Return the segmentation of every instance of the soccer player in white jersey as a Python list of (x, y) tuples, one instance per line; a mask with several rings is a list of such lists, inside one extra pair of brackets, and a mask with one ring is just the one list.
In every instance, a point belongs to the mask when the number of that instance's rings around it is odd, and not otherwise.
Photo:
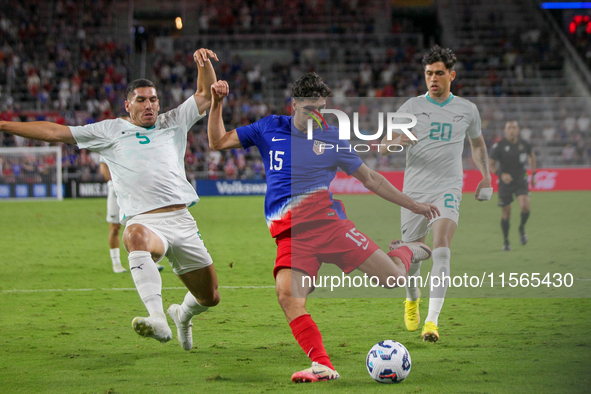
[(173, 338), (164, 313), (161, 293), (162, 281), (155, 264), (166, 255), (173, 269), (188, 289), (182, 305), (172, 304), (167, 312), (175, 323), (180, 344), (186, 351), (192, 348), (192, 317), (219, 303), (218, 281), (212, 260), (202, 240), (195, 222), (186, 208), (199, 200), (195, 190), (185, 177), (184, 160), (188, 130), (204, 116), (211, 103), (210, 85), (217, 79), (210, 59), (218, 60), (216, 53), (202, 47), (193, 54), (198, 67), (197, 91), (177, 108), (159, 115), (160, 103), (154, 84), (146, 79), (135, 80), (128, 85), (125, 106), (131, 121), (120, 119), (107, 120), (85, 126), (69, 127), (49, 122), (0, 122), (0, 131), (42, 141), (70, 143), (100, 153), (108, 164), (121, 210), (121, 222), (126, 225), (122, 240), (129, 253), (130, 271), (141, 299), (149, 312), (149, 317), (136, 317), (132, 322), (133, 329), (141, 336), (154, 338), (163, 343)]
[(108, 242), (110, 250), (110, 255), (112, 263), (113, 272), (118, 273), (124, 273), (128, 271), (122, 266), (120, 258), (120, 248), (119, 236), (121, 225), (119, 219), (119, 207), (117, 203), (115, 191), (113, 186), (109, 169), (103, 157), (101, 155), (100, 162), (100, 171), (104, 179), (107, 183), (108, 194), (107, 197), (107, 213), (106, 220), (109, 224), (109, 231)]
[[(107, 197), (107, 211), (106, 220), (109, 224), (109, 232), (108, 241), (113, 272), (118, 273), (125, 273), (128, 271), (121, 265), (120, 254), (120, 246), (119, 235), (121, 226), (119, 217), (120, 209), (117, 201), (117, 197), (113, 185), (109, 169), (104, 158), (101, 155), (100, 160), (100, 172), (107, 183), (107, 188), (108, 192)], [(165, 268), (161, 265), (157, 264), (158, 271), (161, 271)]]
[[(491, 199), (484, 194), (492, 192), (488, 157), (485, 142), (481, 134), (481, 122), (477, 107), (469, 101), (451, 94), (451, 82), (457, 77), (454, 68), (456, 57), (450, 49), (435, 46), (423, 59), (424, 73), (428, 92), (424, 95), (410, 99), (403, 104), (397, 112), (415, 114), (418, 124), (411, 130), (418, 140), (412, 140), (405, 134), (400, 134), (391, 141), (385, 139), (384, 143), (395, 143), (407, 147), (403, 192), (416, 201), (435, 204), (442, 214), (430, 220), (401, 208), (401, 241), (393, 241), (390, 248), (396, 248), (407, 242), (424, 242), (429, 231), (433, 229), (433, 266), (430, 277), (450, 276), (450, 249), (452, 238), (458, 224), (463, 181), (462, 154), (466, 135), (468, 135), (474, 161), (483, 177), (477, 187), (475, 198), (480, 201)], [(430, 292), (429, 311), (422, 332), (423, 341), (435, 342), (439, 339), (438, 318), (442, 308), (449, 281), (445, 280)], [(419, 309), (420, 293), (415, 281), (408, 281), (412, 286), (406, 286), (407, 298), (405, 302), (405, 325), (409, 331), (417, 331), (420, 321)], [(413, 264), (408, 277), (420, 275), (420, 264)]]

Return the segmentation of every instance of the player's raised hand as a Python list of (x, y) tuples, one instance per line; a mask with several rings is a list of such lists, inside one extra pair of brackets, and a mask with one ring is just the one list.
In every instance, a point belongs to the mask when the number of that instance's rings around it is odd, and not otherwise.
[(427, 203), (418, 203), (415, 209), (412, 210), (413, 213), (418, 214), (422, 214), (428, 220), (430, 220), (435, 217), (440, 216), (440, 212), (439, 210), (435, 205)]
[(222, 80), (219, 80), (211, 85), (212, 100), (217, 103), (220, 103), (229, 93), (229, 86), (227, 82)]
[[(413, 140), (409, 138), (409, 136), (404, 133), (398, 137), (393, 141), (398, 144), (406, 147), (415, 145), (418, 141)], [(412, 135), (416, 138), (415, 134), (411, 132)]]
[(215, 52), (205, 48), (201, 48), (194, 52), (193, 56), (196, 63), (201, 67), (203, 67), (206, 61), (207, 62), (211, 58), (217, 61), (219, 61), (219, 60)]

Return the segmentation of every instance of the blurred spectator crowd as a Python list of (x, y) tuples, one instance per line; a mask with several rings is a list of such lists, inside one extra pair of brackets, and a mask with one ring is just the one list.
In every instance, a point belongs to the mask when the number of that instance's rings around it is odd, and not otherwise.
[[(375, 12), (374, 8), (378, 2), (354, 0), (291, 0), (279, 1), (257, 0), (205, 0), (199, 2), (196, 6), (195, 12), (198, 17), (196, 22), (199, 34), (222, 35), (253, 34), (278, 34), (323, 33), (339, 34), (350, 33), (372, 33), (375, 26)], [(163, 30), (159, 34), (170, 34), (171, 30)]]
[(2, 183), (40, 183), (45, 182), (50, 183), (56, 183), (56, 158), (54, 154), (45, 154), (41, 155), (19, 155), (0, 157), (0, 175), (2, 179)]
[(114, 117), (114, 109), (123, 107), (124, 95), (130, 71), (130, 49), (128, 45), (117, 42), (111, 38), (87, 34), (87, 30), (93, 31), (111, 18), (110, 7), (111, 0), (85, 0), (81, 1), (63, 0), (52, 2), (28, 0), (23, 2), (1, 2), (11, 4), (0, 9), (0, 81), (3, 113), (25, 109), (71, 111), (84, 111), (88, 113), (85, 121), (97, 121)]

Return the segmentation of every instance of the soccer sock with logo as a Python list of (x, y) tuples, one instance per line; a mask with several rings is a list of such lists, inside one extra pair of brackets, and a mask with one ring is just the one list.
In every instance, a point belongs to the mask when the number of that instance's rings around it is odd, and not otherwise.
[(129, 254), (128, 259), (132, 276), (138, 292), (141, 299), (151, 316), (166, 319), (163, 308), (161, 292), (162, 284), (162, 280), (157, 268), (152, 259), (150, 252), (144, 251), (134, 251)]
[(501, 221), (501, 225), (504, 237), (505, 242), (508, 242), (509, 226), (509, 220), (502, 219)]
[(406, 271), (407, 275), (409, 271), (412, 264), (411, 265), (411, 260), (413, 255), (412, 251), (406, 246), (404, 246), (388, 252), (387, 255), (392, 258), (397, 257), (401, 260), (405, 267)]
[(524, 229), (524, 227), (529, 217), (530, 213), (529, 211), (527, 212), (522, 212), (521, 215), (521, 222), (519, 228), (520, 231), (523, 231)]
[[(438, 323), (438, 318), (443, 306), (445, 295), (449, 284), (449, 280), (441, 280), (439, 286), (433, 288), (430, 293), (429, 308), (429, 312), (426, 321), (432, 321), (437, 327)], [(431, 273), (431, 280), (436, 276), (440, 278), (450, 276), (450, 258), (451, 256), (450, 249), (446, 247), (440, 247), (433, 250), (432, 254), (433, 260), (433, 267)]]
[(110, 255), (112, 262), (113, 266), (122, 264), (121, 263), (120, 258), (120, 249), (118, 248), (112, 248), (114, 249), (110, 249)]
[(185, 323), (189, 322), (193, 316), (198, 315), (203, 312), (207, 311), (210, 308), (207, 306), (203, 306), (200, 304), (198, 302), (191, 292), (187, 292), (185, 296), (184, 301), (181, 305), (181, 315), (180, 317), (182, 322)]
[(330, 360), (324, 347), (321, 334), (317, 326), (309, 314), (305, 314), (298, 317), (289, 323), (293, 334), (298, 343), (303, 350), (312, 361), (326, 366), (334, 370), (334, 368)]
[(420, 293), (419, 289), (417, 285), (417, 280), (410, 278), (412, 277), (416, 277), (420, 276), (420, 272), (421, 262), (415, 264), (411, 264), (409, 269), (408, 274), (406, 285), (406, 296), (408, 300), (412, 301), (416, 301), (420, 297)]

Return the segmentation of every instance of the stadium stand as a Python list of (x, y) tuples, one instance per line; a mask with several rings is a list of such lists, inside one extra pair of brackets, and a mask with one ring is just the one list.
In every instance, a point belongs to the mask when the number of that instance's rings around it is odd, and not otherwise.
[[(460, 79), (455, 87), (457, 94), (469, 97), (501, 97), (501, 100), (478, 100), (489, 145), (502, 137), (503, 123), (509, 119), (517, 119), (524, 130), (523, 136), (534, 145), (540, 166), (546, 167), (572, 164), (576, 161), (563, 161), (562, 150), (569, 144), (578, 146), (576, 164), (590, 163), (591, 138), (585, 120), (590, 109), (588, 100), (576, 98), (575, 82), (566, 71), (565, 48), (557, 32), (553, 31), (548, 22), (537, 8), (537, 2), (500, 0), (493, 3), (479, 0), (446, 0), (438, 3), (438, 12), (443, 22), (444, 40), (446, 45), (455, 48), (461, 63), (459, 67)], [(582, 127), (571, 120), (580, 118)]]

